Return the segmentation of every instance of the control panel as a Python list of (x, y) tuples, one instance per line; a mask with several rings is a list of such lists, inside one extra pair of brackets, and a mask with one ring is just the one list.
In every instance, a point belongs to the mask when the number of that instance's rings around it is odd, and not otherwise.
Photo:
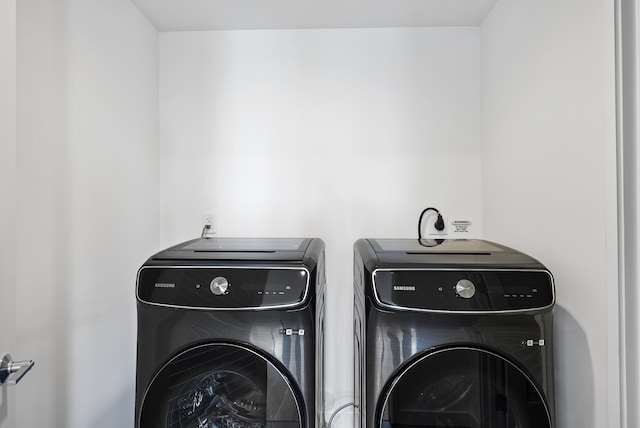
[(431, 311), (477, 312), (488, 312), (533, 310), (549, 307), (554, 303), (553, 279), (547, 271), (519, 270), (390, 270), (379, 269), (373, 273), (373, 286), (375, 300), (383, 306), (401, 309)]
[(309, 272), (304, 268), (204, 267), (193, 267), (144, 267), (139, 271), (137, 290), (139, 300), (146, 303), (168, 306), (208, 309), (245, 309), (294, 307), (304, 302), (308, 293), (309, 281)]

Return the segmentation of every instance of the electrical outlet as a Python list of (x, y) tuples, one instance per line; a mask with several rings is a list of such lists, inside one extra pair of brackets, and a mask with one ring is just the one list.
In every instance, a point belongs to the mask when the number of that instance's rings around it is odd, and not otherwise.
[(444, 224), (444, 229), (442, 230), (437, 230), (434, 225), (437, 219), (437, 215), (434, 215), (429, 218), (427, 226), (427, 230), (429, 231), (429, 235), (446, 235), (450, 232), (449, 231), (448, 217), (444, 216), (442, 216), (442, 217)]
[(202, 223), (203, 227), (206, 226), (210, 226), (208, 230), (207, 234), (215, 234), (215, 226), (214, 217), (215, 217), (214, 213), (204, 213), (202, 216)]

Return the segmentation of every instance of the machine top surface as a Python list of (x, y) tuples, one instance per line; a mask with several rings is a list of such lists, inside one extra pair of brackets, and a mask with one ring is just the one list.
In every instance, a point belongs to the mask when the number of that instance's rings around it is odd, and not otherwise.
[(199, 238), (179, 244), (159, 252), (150, 258), (150, 262), (159, 262), (168, 260), (179, 261), (255, 261), (259, 262), (280, 261), (301, 261), (306, 257), (314, 238), (230, 238), (217, 237), (213, 238)]
[(318, 238), (200, 238), (176, 245), (154, 255), (138, 270), (137, 297), (139, 302), (159, 306), (214, 310), (240, 310), (294, 308), (305, 304), (316, 287), (315, 281), (317, 269), (323, 258), (324, 244)]
[(218, 252), (237, 252), (266, 251), (274, 252), (279, 251), (304, 251), (307, 247), (309, 243), (309, 239), (295, 238), (206, 238), (188, 242), (179, 246), (180, 250), (193, 251)]
[(369, 239), (369, 240), (378, 253), (389, 252), (408, 252), (431, 253), (485, 253), (504, 252), (511, 249), (483, 240), (469, 240), (443, 239), (439, 240), (427, 239), (418, 240), (414, 239)]
[(409, 265), (433, 268), (438, 267), (459, 267), (463, 268), (484, 267), (545, 268), (537, 260), (532, 257), (511, 248), (490, 241), (474, 239), (421, 239), (367, 239), (375, 259), (377, 265)]
[(550, 309), (555, 303), (555, 294), (552, 274), (538, 260), (514, 249), (492, 242), (481, 240), (447, 240), (368, 239), (357, 241), (355, 246), (370, 276), (371, 297), (381, 307), (386, 309), (436, 312), (481, 313), (514, 312)]

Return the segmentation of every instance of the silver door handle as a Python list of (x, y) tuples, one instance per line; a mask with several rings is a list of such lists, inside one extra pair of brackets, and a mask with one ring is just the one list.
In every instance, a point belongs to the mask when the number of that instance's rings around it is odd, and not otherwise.
[(15, 385), (20, 381), (35, 364), (33, 360), (21, 361), (13, 361), (10, 354), (5, 354), (0, 361), (0, 385), (3, 385), (6, 381), (7, 385)]

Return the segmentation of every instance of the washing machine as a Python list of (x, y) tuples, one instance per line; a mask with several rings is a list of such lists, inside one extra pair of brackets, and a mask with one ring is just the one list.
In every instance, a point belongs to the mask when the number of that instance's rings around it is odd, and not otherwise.
[(319, 238), (292, 239), (202, 238), (176, 245), (150, 257), (139, 270), (137, 278), (137, 364), (135, 410), (135, 428), (310, 428), (321, 425), (322, 416), (323, 358), (323, 330), (325, 277), (324, 270), (324, 244)]
[(554, 428), (554, 389), (552, 319), (555, 299), (553, 276), (539, 261), (511, 248), (484, 240), (361, 239), (354, 243), (355, 428), (457, 427), (461, 428)]

